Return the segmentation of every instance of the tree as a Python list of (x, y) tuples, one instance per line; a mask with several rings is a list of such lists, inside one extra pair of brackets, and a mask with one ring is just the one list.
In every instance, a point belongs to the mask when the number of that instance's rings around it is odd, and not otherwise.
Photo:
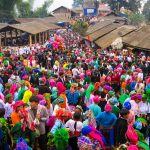
[(79, 20), (78, 20), (74, 23), (73, 27), (73, 31), (77, 32), (78, 33), (82, 36), (85, 36), (86, 32), (88, 28), (88, 24), (86, 22)]
[(150, 0), (148, 0), (145, 4), (144, 6), (143, 13), (145, 17), (149, 22), (150, 20)]
[(141, 5), (140, 0), (102, 0), (103, 3), (108, 3), (111, 8), (114, 12), (119, 12), (120, 8), (123, 7), (126, 9), (127, 9), (133, 12), (138, 12), (139, 10), (140, 7), (141, 9)]
[(32, 16), (35, 17), (44, 18), (42, 17), (46, 17), (50, 14), (48, 14), (48, 9), (51, 4), (52, 4), (53, 0), (47, 0), (47, 2), (46, 0), (42, 6), (38, 8), (34, 11)]
[(18, 17), (23, 18), (28, 18), (33, 16), (32, 5), (28, 2), (26, 1), (21, 3), (17, 6), (18, 14), (19, 14)]
[(129, 20), (130, 24), (137, 26), (141, 25), (145, 20), (145, 18), (143, 14), (137, 13), (131, 13), (129, 16)]
[(135, 12), (139, 12), (139, 10), (141, 7), (141, 0), (129, 0), (128, 5), (128, 9), (135, 13)]
[(33, 10), (33, 8), (34, 0), (30, 0), (26, 1), (22, 0), (0, 0), (0, 22), (8, 22), (14, 18), (16, 16), (25, 18), (30, 17), (44, 17), (48, 16), (48, 9), (51, 4), (52, 4), (53, 0), (46, 0), (43, 5), (39, 8), (38, 8), (35, 10)]
[(83, 0), (74, 0), (73, 3), (73, 7), (77, 7), (83, 4)]
[(0, 21), (2, 22), (6, 22), (12, 19), (15, 15), (15, 12), (16, 14), (14, 7), (15, 9), (15, 5), (16, 6), (22, 2), (22, 0), (0, 0)]
[(114, 12), (118, 12), (122, 6), (123, 7), (126, 8), (128, 4), (129, 3), (125, 0), (102, 0), (103, 3), (108, 3), (111, 8)]

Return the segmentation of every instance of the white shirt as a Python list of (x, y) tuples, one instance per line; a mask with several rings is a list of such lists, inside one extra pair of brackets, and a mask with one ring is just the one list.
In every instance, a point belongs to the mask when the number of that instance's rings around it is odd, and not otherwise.
[(78, 75), (79, 74), (80, 74), (79, 70), (77, 68), (73, 68), (72, 70), (73, 76), (74, 77)]
[(131, 105), (131, 109), (134, 113), (135, 115), (139, 115), (139, 107), (137, 103), (133, 100), (130, 101)]
[(11, 105), (13, 104), (6, 103), (4, 109), (5, 107), (5, 116), (4, 114), (5, 119), (9, 118), (11, 115), (13, 111), (13, 109)]
[(0, 101), (0, 108), (5, 108), (5, 104), (1, 98)]
[(51, 103), (50, 105), (50, 109), (48, 109), (48, 115), (51, 116), (53, 115), (53, 107)]
[(131, 57), (127, 57), (128, 62), (132, 62), (132, 61)]
[(57, 105), (55, 105), (54, 110), (52, 116), (56, 116), (57, 109), (58, 110), (61, 108)]
[(148, 112), (149, 114), (149, 108), (150, 106), (148, 102), (145, 102), (145, 103), (141, 101), (142, 102), (138, 103), (139, 109), (139, 114), (143, 114), (147, 115)]
[[(70, 131), (74, 132), (75, 131), (74, 124), (75, 126), (75, 121), (71, 119), (67, 121), (65, 125), (65, 127), (70, 129)], [(76, 127), (76, 131), (79, 132), (81, 132), (83, 125), (84, 124), (80, 121), (77, 121)]]
[(145, 87), (146, 86), (142, 83), (137, 83), (135, 87), (135, 90), (139, 93), (143, 92)]
[(143, 73), (138, 73), (138, 79), (144, 80), (143, 79)]

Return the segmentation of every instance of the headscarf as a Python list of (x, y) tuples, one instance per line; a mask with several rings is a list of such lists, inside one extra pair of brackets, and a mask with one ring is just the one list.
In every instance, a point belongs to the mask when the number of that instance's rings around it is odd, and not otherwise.
[(60, 94), (66, 90), (65, 86), (61, 83), (63, 82), (58, 82), (56, 85), (59, 95)]
[(102, 149), (105, 149), (104, 141), (103, 143), (104, 138), (98, 130), (97, 131), (94, 127), (88, 126), (86, 126), (82, 128), (82, 134), (85, 135), (91, 135), (89, 136), (95, 139), (100, 142), (100, 143), (102, 147)]
[(106, 104), (105, 107), (105, 111), (108, 112), (112, 112), (112, 106), (110, 104)]
[(115, 92), (113, 91), (109, 91), (109, 94), (111, 97), (115, 95)]
[(39, 100), (43, 100), (44, 98), (44, 96), (40, 94), (39, 93), (38, 98)]
[(123, 106), (125, 108), (128, 110), (132, 109), (131, 108), (131, 103), (128, 101), (124, 103)]
[(15, 84), (14, 83), (10, 89), (10, 93), (14, 96), (14, 95), (17, 90), (17, 85)]
[(29, 90), (25, 91), (24, 95), (22, 100), (23, 100), (24, 103), (29, 103), (29, 99), (31, 98), (32, 94), (33, 93)]
[(24, 94), (26, 90), (27, 89), (23, 88), (19, 91), (18, 95), (18, 99), (21, 100), (23, 99)]
[(94, 87), (91, 83), (86, 91), (86, 97), (89, 101), (90, 97), (91, 92), (95, 91), (94, 90)]
[(63, 121), (62, 118), (64, 116), (69, 118), (72, 117), (72, 113), (71, 112), (66, 110), (62, 108), (61, 108), (57, 110), (56, 113), (56, 117), (62, 121)]
[(29, 78), (29, 76), (27, 75), (25, 75), (21, 78), (24, 80), (28, 80)]
[(53, 102), (54, 106), (55, 105), (59, 103), (63, 103), (64, 101), (65, 100), (61, 97), (59, 97), (54, 101)]
[(112, 87), (108, 85), (104, 85), (104, 89), (110, 91), (112, 90)]
[(9, 89), (11, 87), (11, 83), (6, 83), (5, 86), (5, 88)]
[(93, 97), (93, 102), (96, 104), (98, 104), (100, 100), (100, 97), (97, 95)]
[(99, 90), (100, 84), (101, 86), (100, 82), (96, 82), (94, 86), (94, 91), (95, 91)]
[(12, 98), (12, 94), (7, 94), (5, 97), (5, 102), (7, 103), (10, 98)]
[(51, 91), (52, 91), (51, 98), (56, 99), (58, 96), (58, 92), (56, 87), (53, 87)]
[(52, 88), (56, 86), (56, 81), (53, 79), (51, 79), (49, 83), (50, 87)]
[(47, 109), (50, 109), (51, 103), (50, 94), (48, 93), (46, 93), (43, 95), (47, 103), (47, 107), (46, 105)]
[(96, 120), (92, 111), (91, 110), (87, 110), (89, 111), (86, 111), (85, 116), (87, 117), (88, 121), (88, 125), (91, 126), (95, 127), (96, 128), (97, 127), (96, 122)]
[(57, 150), (66, 150), (68, 145), (69, 134), (67, 130), (64, 128), (56, 130), (55, 134), (54, 135), (54, 142)]
[(128, 97), (129, 99), (129, 95), (125, 94), (121, 94), (123, 95), (120, 95), (119, 100), (122, 105)]
[(119, 102), (116, 97), (113, 97), (108, 100), (111, 105), (115, 105), (119, 103)]
[(21, 119), (21, 123), (22, 129), (24, 132), (27, 127), (31, 130), (33, 131), (35, 128), (34, 122), (29, 118), (29, 114), (27, 110), (23, 109), (19, 111), (19, 115)]
[(132, 100), (136, 100), (137, 99), (142, 100), (142, 94), (136, 94), (132, 96), (131, 97)]
[(78, 139), (78, 148), (79, 146), (81, 150), (83, 149), (83, 150), (87, 149), (85, 150), (93, 150), (93, 144), (90, 139), (89, 137), (84, 136), (80, 136)]
[(46, 100), (42, 100), (38, 103), (41, 105), (45, 106), (47, 104)]
[(13, 107), (16, 112), (17, 107), (23, 106), (24, 104), (24, 102), (20, 100), (18, 102), (17, 100), (13, 106)]

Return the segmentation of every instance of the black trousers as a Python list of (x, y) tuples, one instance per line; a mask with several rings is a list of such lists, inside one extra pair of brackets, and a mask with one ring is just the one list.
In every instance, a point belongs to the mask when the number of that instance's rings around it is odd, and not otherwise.
[(78, 141), (78, 137), (72, 137), (70, 138), (69, 139), (69, 145), (72, 149), (73, 150), (79, 150), (77, 143)]
[(44, 135), (40, 135), (40, 137), (38, 139), (40, 150), (47, 150), (47, 137), (45, 133)]

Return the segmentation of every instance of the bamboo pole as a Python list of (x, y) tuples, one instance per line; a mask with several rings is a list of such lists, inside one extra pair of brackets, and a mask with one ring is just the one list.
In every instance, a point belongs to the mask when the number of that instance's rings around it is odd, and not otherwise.
[(35, 33), (34, 38), (35, 45), (37, 42), (37, 37)]
[(29, 45), (32, 46), (32, 35), (29, 35)]

